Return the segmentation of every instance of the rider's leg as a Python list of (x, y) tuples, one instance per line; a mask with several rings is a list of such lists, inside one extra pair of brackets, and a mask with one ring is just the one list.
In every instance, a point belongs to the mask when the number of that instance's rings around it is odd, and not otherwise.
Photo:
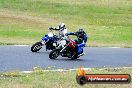
[[(79, 40), (77, 39), (74, 40), (76, 43), (77, 46), (79, 44)], [(75, 49), (77, 56), (78, 54), (78, 46), (75, 47), (76, 51)]]
[(83, 52), (83, 48), (78, 46), (77, 51), (77, 53), (78, 55), (82, 53)]
[[(73, 40), (75, 41), (77, 45), (76, 48), (76, 52), (77, 56), (83, 54), (83, 48), (85, 45), (86, 44), (82, 44), (80, 40), (77, 39)], [(81, 44), (80, 45), (80, 43), (81, 43)]]
[(77, 45), (78, 47), (77, 52), (78, 56), (81, 56), (85, 54), (84, 52), (83, 54), (83, 46), (84, 48), (85, 44), (79, 44)]

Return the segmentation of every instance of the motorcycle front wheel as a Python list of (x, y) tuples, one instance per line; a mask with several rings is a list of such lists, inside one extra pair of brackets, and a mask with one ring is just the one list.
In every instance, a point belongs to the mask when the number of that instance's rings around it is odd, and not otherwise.
[(49, 57), (51, 59), (56, 59), (59, 55), (59, 50), (58, 49), (54, 49), (50, 52)]
[(36, 43), (32, 45), (31, 50), (32, 52), (36, 52), (40, 50), (42, 47), (42, 43), (40, 42), (36, 42)]

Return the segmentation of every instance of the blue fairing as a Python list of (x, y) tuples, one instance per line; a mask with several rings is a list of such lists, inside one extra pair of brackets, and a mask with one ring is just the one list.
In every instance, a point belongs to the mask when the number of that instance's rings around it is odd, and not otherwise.
[(46, 36), (42, 37), (43, 42), (44, 41), (48, 41), (49, 39), (50, 42), (54, 42), (60, 39), (56, 36), (50, 37), (48, 35), (44, 35)]
[(42, 38), (43, 41), (46, 41), (50, 38), (48, 37), (50, 36), (46, 35), (43, 37)]

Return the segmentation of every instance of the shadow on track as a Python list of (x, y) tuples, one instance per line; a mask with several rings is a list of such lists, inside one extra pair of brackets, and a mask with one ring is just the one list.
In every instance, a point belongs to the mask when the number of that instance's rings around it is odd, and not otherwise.
[(48, 52), (44, 51), (39, 51), (37, 52), (32, 52), (30, 53), (39, 54), (50, 54), (50, 52), (46, 51)]
[(71, 62), (80, 61), (86, 61), (82, 59), (77, 59), (73, 60), (69, 58), (60, 58), (60, 57), (56, 59), (51, 59), (49, 60), (58, 61), (71, 61), (69, 62), (73, 61)]

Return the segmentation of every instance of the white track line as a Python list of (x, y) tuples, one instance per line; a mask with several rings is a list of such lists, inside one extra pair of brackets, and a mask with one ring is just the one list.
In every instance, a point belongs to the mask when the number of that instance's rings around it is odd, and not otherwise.
[[(122, 48), (120, 47), (108, 47), (109, 48)], [(106, 47), (106, 48), (107, 48), (107, 47)]]
[(28, 45), (12, 45), (15, 46), (30, 46)]
[[(43, 71), (47, 71), (60, 72), (71, 71), (75, 71), (79, 69), (56, 69), (54, 70), (41, 70)], [(19, 72), (22, 73), (33, 73), (35, 71), (21, 71), (23, 72)], [(82, 68), (85, 70), (89, 70), (91, 68)]]
[[(53, 70), (42, 70), (43, 72), (47, 71), (60, 72), (73, 71), (77, 71), (79, 69), (57, 69)], [(101, 70), (106, 69), (121, 69), (132, 68), (132, 67), (117, 67), (113, 68), (115, 67), (111, 68), (113, 67), (109, 68), (111, 67), (104, 68), (100, 68), (96, 67)], [(22, 71), (19, 73), (24, 73), (28, 74), (29, 73), (33, 73), (35, 71)], [(93, 69), (95, 68), (84, 68), (82, 69), (87, 70)]]

